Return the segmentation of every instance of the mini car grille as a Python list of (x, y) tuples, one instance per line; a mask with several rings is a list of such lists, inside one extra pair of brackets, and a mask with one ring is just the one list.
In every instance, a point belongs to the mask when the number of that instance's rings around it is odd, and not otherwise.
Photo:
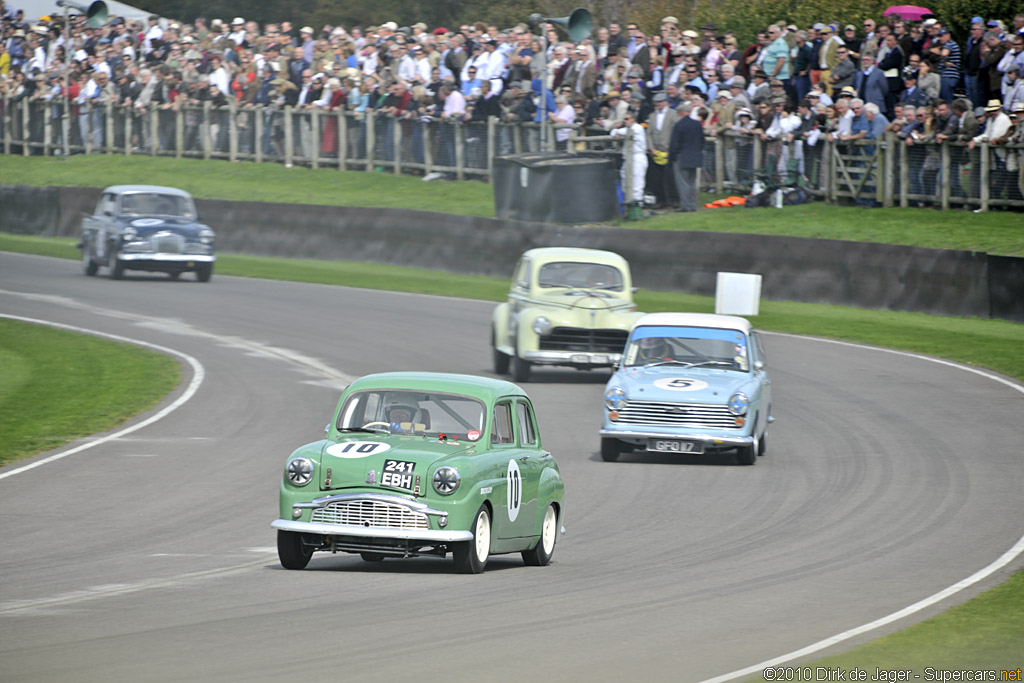
[(735, 418), (724, 405), (686, 404), (630, 400), (625, 408), (618, 411), (619, 415), (614, 422), (618, 424), (642, 424), (664, 426), (673, 426), (718, 429), (736, 428)]
[(178, 254), (183, 253), (184, 247), (184, 240), (182, 236), (168, 233), (159, 233), (153, 236), (152, 241), (153, 250), (158, 253), (163, 253)]
[(330, 504), (323, 508), (314, 509), (311, 521), (315, 523), (338, 524), (405, 529), (429, 529), (426, 515), (412, 511), (403, 506), (374, 501), (349, 501)]
[(624, 330), (608, 329), (590, 329), (555, 327), (549, 334), (541, 336), (539, 342), (539, 350), (562, 351), (578, 351), (612, 353), (622, 353), (626, 342), (628, 333)]

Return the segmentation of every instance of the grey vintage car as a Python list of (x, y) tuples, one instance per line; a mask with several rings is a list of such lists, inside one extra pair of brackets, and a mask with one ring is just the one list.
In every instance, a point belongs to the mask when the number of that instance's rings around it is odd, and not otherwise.
[(102, 266), (108, 268), (111, 279), (121, 279), (127, 269), (166, 273), (175, 279), (185, 272), (195, 272), (198, 282), (209, 282), (215, 261), (214, 249), (215, 232), (200, 222), (190, 193), (175, 188), (144, 185), (120, 185), (105, 188), (93, 215), (84, 217), (82, 238), (80, 244), (84, 274), (94, 276)]

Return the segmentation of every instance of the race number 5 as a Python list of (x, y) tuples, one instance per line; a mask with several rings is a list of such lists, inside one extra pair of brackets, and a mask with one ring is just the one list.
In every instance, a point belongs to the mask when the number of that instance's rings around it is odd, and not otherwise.
[(507, 472), (507, 508), (509, 521), (513, 522), (517, 519), (520, 509), (522, 497), (522, 485), (521, 474), (517, 463), (513, 460), (509, 460)]

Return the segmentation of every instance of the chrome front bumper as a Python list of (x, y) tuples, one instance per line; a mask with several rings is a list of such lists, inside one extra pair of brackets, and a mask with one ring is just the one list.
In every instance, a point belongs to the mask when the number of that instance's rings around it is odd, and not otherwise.
[(744, 436), (730, 436), (702, 433), (659, 432), (638, 430), (617, 430), (601, 429), (598, 434), (603, 438), (609, 438), (645, 440), (650, 438), (661, 439), (678, 439), (699, 442), (712, 447), (728, 448), (749, 446), (754, 443), (755, 437), (750, 435)]
[(217, 259), (214, 255), (167, 254), (167, 253), (143, 252), (125, 253), (118, 254), (117, 259), (125, 262), (138, 261), (181, 262), (213, 263)]
[(566, 351), (527, 351), (522, 354), (523, 359), (532, 363), (542, 365), (573, 365), (603, 367), (610, 367), (617, 364), (621, 358), (621, 353), (609, 353)]
[(327, 536), (345, 536), (371, 538), (381, 538), (432, 542), (436, 543), (469, 541), (473, 539), (473, 534), (469, 531), (443, 531), (416, 529), (402, 529), (348, 525), (337, 525), (294, 521), (278, 519), (271, 524), (272, 528), (285, 531), (315, 534)]

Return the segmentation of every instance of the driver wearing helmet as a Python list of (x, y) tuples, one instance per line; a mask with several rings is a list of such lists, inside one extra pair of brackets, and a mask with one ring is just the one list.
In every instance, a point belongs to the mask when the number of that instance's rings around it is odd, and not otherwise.
[(387, 419), (389, 423), (389, 430), (393, 433), (414, 433), (414, 427), (412, 420), (415, 413), (415, 409), (407, 405), (396, 404), (389, 408), (387, 414)]
[(671, 357), (672, 350), (666, 339), (661, 337), (648, 337), (640, 340), (637, 358), (638, 362), (644, 364), (657, 361), (665, 360)]

